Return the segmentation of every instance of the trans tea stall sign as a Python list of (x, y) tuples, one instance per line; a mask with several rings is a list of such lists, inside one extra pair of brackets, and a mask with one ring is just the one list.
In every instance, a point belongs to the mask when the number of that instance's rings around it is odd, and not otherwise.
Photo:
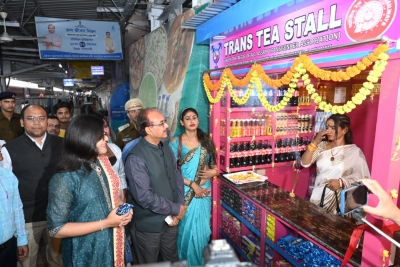
[(399, 39), (400, 32), (394, 25), (400, 25), (400, 18), (397, 14), (398, 4), (396, 0), (329, 0), (320, 2), (278, 18), (270, 20), (228, 37), (222, 41), (212, 42), (210, 46), (210, 65), (212, 69), (246, 63), (293, 54), (294, 57), (299, 54), (349, 43), (380, 37), (385, 35), (392, 39)]
[(89, 21), (85, 20), (71, 20), (40, 17), (35, 17), (37, 36), (43, 38), (38, 41), (38, 45), (41, 59), (57, 59), (80, 60), (122, 60), (122, 55), (120, 29), (118, 22)]

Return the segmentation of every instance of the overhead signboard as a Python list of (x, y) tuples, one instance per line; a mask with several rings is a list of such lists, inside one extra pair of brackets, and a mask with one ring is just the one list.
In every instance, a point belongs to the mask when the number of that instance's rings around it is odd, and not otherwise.
[(104, 75), (104, 66), (91, 66), (91, 74), (94, 75)]
[(285, 56), (295, 56), (312, 52), (316, 50), (328, 49), (333, 47), (375, 38), (386, 36), (390, 39), (397, 40), (400, 36), (398, 28), (400, 24), (400, 16), (398, 10), (398, 1), (394, 0), (371, 1), (359, 0), (325, 0), (297, 10), (289, 14), (279, 15), (279, 13), (272, 19), (267, 18), (259, 23), (257, 19), (253, 20), (254, 24), (239, 32), (237, 31), (233, 34), (228, 34), (226, 39), (212, 41), (210, 48), (210, 69), (222, 68), (245, 63), (252, 64), (257, 61), (268, 60)]
[(74, 79), (63, 79), (63, 83), (64, 87), (73, 87), (74, 85)]
[(85, 20), (71, 20), (40, 17), (35, 17), (36, 29), (38, 37), (46, 37), (38, 42), (39, 50), (41, 59), (56, 59), (79, 60), (122, 60), (122, 54), (120, 28), (118, 22), (89, 21)]

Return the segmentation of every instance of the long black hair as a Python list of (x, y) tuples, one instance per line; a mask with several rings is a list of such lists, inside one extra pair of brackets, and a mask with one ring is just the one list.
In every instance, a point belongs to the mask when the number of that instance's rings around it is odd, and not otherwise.
[(350, 126), (350, 118), (346, 115), (337, 114), (333, 114), (326, 120), (332, 120), (334, 121), (335, 133), (335, 138), (337, 137), (338, 131), (338, 127), (340, 127), (345, 130), (346, 126), (348, 130), (347, 132), (344, 136), (345, 144), (352, 144), (353, 142), (353, 135)]
[(57, 167), (57, 172), (68, 172), (75, 171), (81, 168), (83, 166), (89, 173), (91, 170), (91, 164), (96, 157), (97, 159), (98, 153), (96, 146), (97, 142), (103, 138), (104, 136), (103, 120), (93, 115), (80, 115), (73, 118), (69, 123), (64, 140), (64, 147), (62, 157)]
[[(215, 145), (213, 141), (208, 134), (207, 134), (198, 127), (197, 130), (197, 136), (198, 140), (201, 144), (207, 151), (210, 156), (211, 161), (217, 162), (216, 161), (216, 150)], [(196, 114), (197, 118), (198, 116), (198, 112), (193, 108), (185, 108), (182, 112), (180, 118), (181, 121), (183, 121), (185, 116), (188, 112), (192, 112)]]

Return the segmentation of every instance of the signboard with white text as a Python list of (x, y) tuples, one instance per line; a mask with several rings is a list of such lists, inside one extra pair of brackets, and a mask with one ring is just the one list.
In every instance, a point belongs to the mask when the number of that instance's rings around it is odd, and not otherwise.
[(89, 21), (85, 20), (72, 20), (51, 18), (39, 17), (35, 17), (37, 36), (45, 38), (38, 41), (39, 50), (41, 59), (57, 59), (80, 60), (122, 60), (122, 54), (120, 28), (118, 22)]

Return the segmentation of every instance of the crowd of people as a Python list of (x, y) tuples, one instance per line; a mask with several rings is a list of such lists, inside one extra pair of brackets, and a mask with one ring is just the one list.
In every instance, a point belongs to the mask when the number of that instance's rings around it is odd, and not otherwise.
[[(127, 265), (126, 244), (132, 244), (133, 257), (130, 261), (134, 264), (143, 264), (161, 261), (172, 261), (187, 260), (190, 266), (202, 265), (202, 251), (208, 244), (211, 232), (210, 225), (211, 198), (209, 194), (210, 184), (209, 178), (218, 174), (215, 159), (215, 147), (210, 137), (198, 128), (198, 116), (196, 110), (188, 108), (182, 112), (181, 123), (186, 132), (179, 138), (182, 155), (177, 161), (178, 154), (174, 147), (175, 139), (169, 145), (165, 140), (168, 135), (168, 126), (163, 115), (155, 109), (149, 108), (145, 109), (139, 99), (130, 99), (125, 106), (130, 122), (117, 131), (117, 145), (111, 142), (109, 124), (101, 114), (92, 112), (75, 116), (68, 103), (60, 102), (52, 109), (53, 115), (49, 115), (46, 109), (38, 105), (26, 105), (19, 114), (14, 113), (15, 105), (15, 93), (0, 93), (1, 114), (0, 121), (7, 131), (0, 131), (0, 138), (4, 140), (1, 151), (0, 164), (1, 185), (0, 190), (1, 212), (8, 216), (0, 218), (4, 230), (0, 230), (0, 261), (3, 266), (36, 266), (41, 240), (45, 245), (48, 266), (123, 266)], [(116, 211), (125, 202), (133, 204), (133, 210), (121, 215)]]
[[(40, 241), (45, 243), (48, 266), (124, 266), (129, 262), (136, 264), (186, 260), (189, 266), (204, 266), (202, 251), (210, 242), (211, 185), (210, 178), (218, 175), (215, 146), (211, 138), (199, 128), (198, 112), (192, 108), (185, 108), (178, 117), (184, 132), (167, 143), (168, 125), (163, 115), (154, 108), (144, 108), (140, 99), (135, 98), (128, 101), (124, 107), (131, 122), (119, 128), (115, 144), (111, 142), (109, 124), (103, 116), (94, 112), (73, 116), (73, 111), (67, 103), (58, 103), (53, 109), (54, 115), (49, 115), (46, 109), (38, 105), (26, 105), (19, 114), (14, 113), (15, 105), (15, 94), (3, 91), (0, 95), (0, 138), (2, 142), (0, 157), (0, 262), (3, 267), (13, 266), (36, 267)], [(325, 130), (318, 134), (302, 157), (302, 166), (307, 167), (316, 162), (317, 166), (317, 181), (310, 201), (334, 213), (338, 212), (334, 195), (339, 190), (349, 186), (355, 181), (361, 181), (381, 200), (377, 207), (364, 206), (364, 211), (390, 219), (400, 225), (400, 212), (389, 196), (376, 181), (369, 179), (369, 171), (361, 150), (353, 144), (349, 118), (344, 115), (332, 115), (327, 121)], [(120, 214), (119, 208), (126, 207), (124, 203), (133, 204), (133, 209)]]

